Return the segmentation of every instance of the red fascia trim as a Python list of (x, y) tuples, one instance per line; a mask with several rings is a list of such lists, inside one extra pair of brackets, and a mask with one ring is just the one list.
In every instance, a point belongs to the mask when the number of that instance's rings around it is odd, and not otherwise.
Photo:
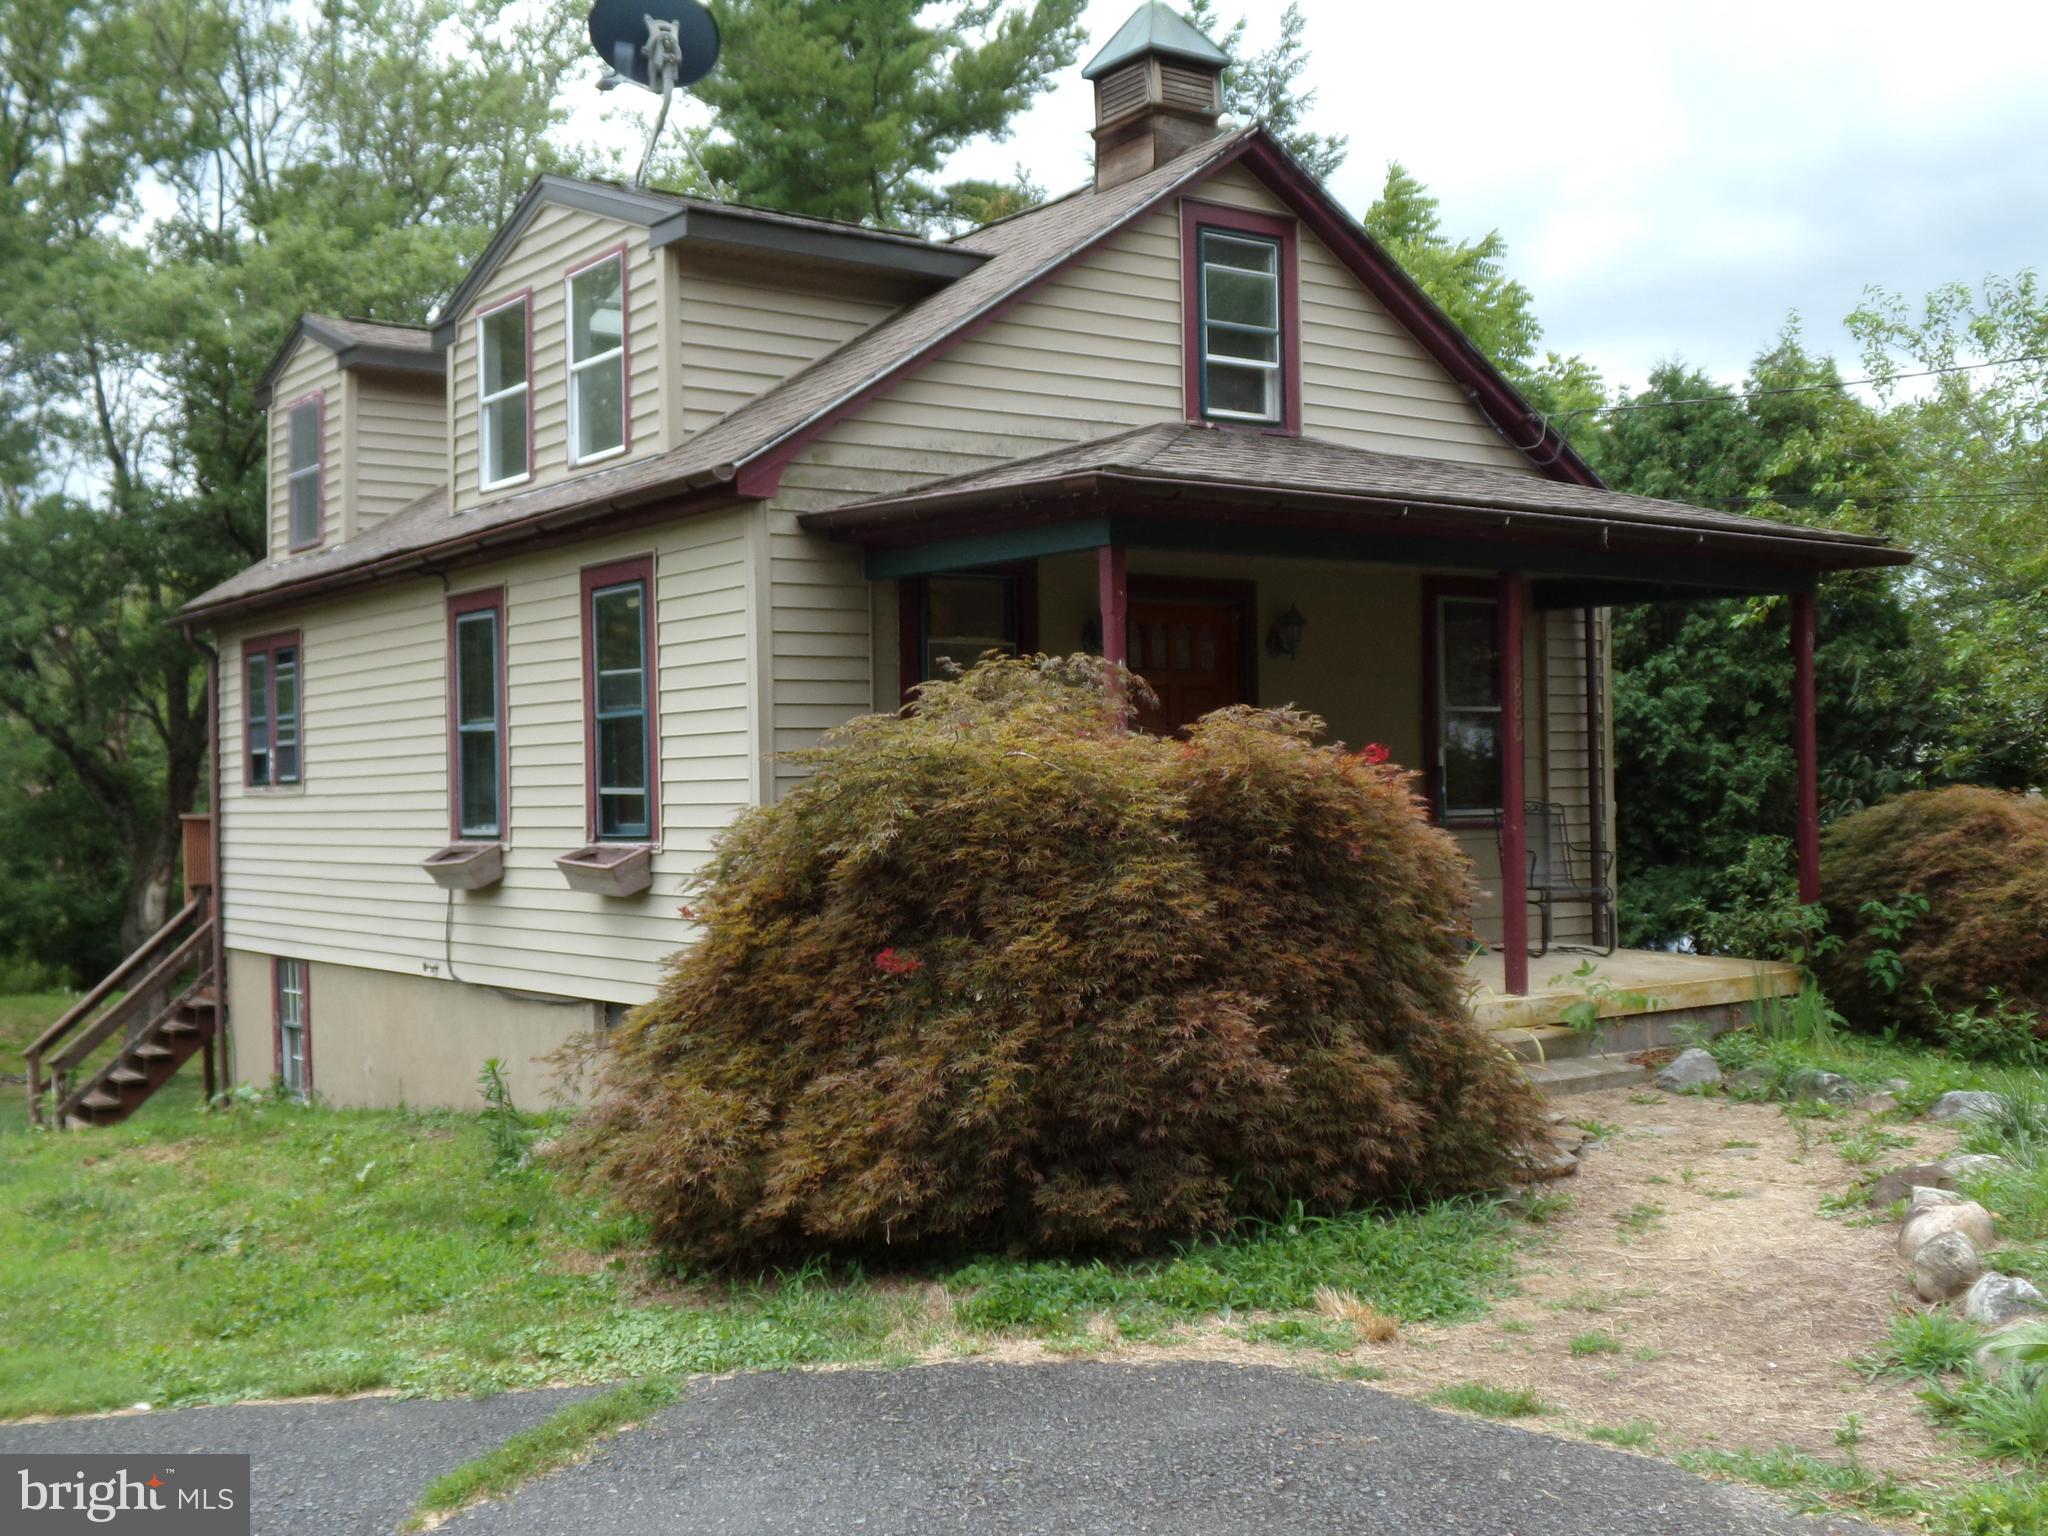
[(524, 305), (525, 321), (523, 328), (525, 360), (526, 469), (523, 479), (531, 479), (535, 473), (536, 459), (534, 436), (534, 289), (529, 285), (473, 312), (477, 351), (474, 360), (479, 462), (479, 495), (483, 484), (482, 431), (483, 396), (482, 377), (482, 322), (490, 316), (516, 304)]
[[(1219, 428), (1298, 437), (1302, 429), (1301, 342), (1298, 221), (1229, 205), (1182, 198), (1180, 227), (1183, 320), (1184, 406), (1188, 420)], [(1276, 240), (1280, 248), (1280, 291), (1283, 407), (1279, 424), (1208, 418), (1202, 410), (1202, 329), (1200, 231), (1205, 228), (1240, 232)]]
[(643, 638), (646, 678), (649, 828), (645, 843), (651, 845), (660, 843), (663, 782), (663, 755), (659, 711), (655, 568), (655, 557), (650, 554), (583, 568), (580, 574), (579, 622), (583, 643), (583, 659), (587, 842), (599, 841), (597, 738), (595, 719), (597, 688), (591, 599), (596, 590), (639, 580), (644, 583)]
[[(1424, 762), (1418, 766), (1423, 776), (1423, 795), (1433, 824), (1447, 825), (1442, 795), (1440, 751), (1442, 722), (1439, 696), (1440, 674), (1440, 599), (1447, 596), (1497, 601), (1497, 583), (1481, 578), (1424, 575), (1421, 580), (1422, 613), (1423, 747)], [(1491, 824), (1494, 818), (1461, 817), (1457, 825)]]
[[(286, 511), (287, 553), (295, 553), (316, 548), (325, 542), (325, 526), (326, 488), (328, 467), (325, 455), (325, 388), (314, 390), (290, 402), (285, 406), (287, 483)], [(292, 413), (305, 404), (313, 404), (316, 410), (316, 534), (310, 542), (296, 543), (291, 542), (290, 451), (291, 430), (290, 421)]]
[[(631, 387), (631, 303), (629, 250), (627, 242), (623, 241), (576, 266), (565, 269), (563, 276), (565, 339), (565, 386), (570, 378), (573, 361), (567, 339), (573, 324), (573, 305), (569, 285), (575, 277), (613, 259), (618, 260), (620, 272), (621, 318), (622, 448), (615, 451), (620, 455), (630, 454), (632, 448), (634, 399)], [(574, 457), (573, 431), (568, 448), (568, 462), (573, 466), (580, 462)], [(607, 449), (602, 458), (610, 458), (614, 451)], [(565, 411), (571, 408), (572, 392), (570, 401), (565, 401)]]
[[(776, 494), (782, 473), (804, 446), (958, 345), (978, 335), (1036, 293), (1041, 286), (1090, 255), (1102, 243), (1117, 236), (1185, 190), (1186, 183), (1175, 182), (1135, 208), (1123, 219), (1049, 266), (957, 328), (934, 340), (930, 345), (880, 375), (816, 419), (793, 430), (788, 436), (740, 465), (735, 488), (744, 499), (764, 499)], [(1258, 140), (1252, 135), (1216, 159), (1196, 179), (1205, 179), (1243, 158)]]
[[(1603, 483), (1554, 428), (1550, 427), (1369, 234), (1332, 206), (1323, 190), (1266, 137), (1251, 140), (1243, 157), (1248, 165), (1279, 192), (1302, 221), (1394, 315), (1456, 380), (1473, 392), (1483, 410), (1508, 441), (1551, 478), (1596, 488)], [(1526, 426), (1527, 444), (1507, 435)]]
[[(298, 701), (297, 712), (299, 758), (298, 775), (291, 783), (300, 786), (306, 779), (306, 735), (305, 712), (306, 684), (305, 655), (300, 630), (290, 630), (244, 640), (242, 650), (243, 664), (239, 681), (243, 696), (240, 752), (243, 760), (242, 791), (280, 788), (276, 775), (276, 743), (277, 725), (275, 652), (282, 648), (294, 648), (296, 656)], [(248, 739), (247, 661), (255, 654), (265, 654), (269, 659), (266, 668), (266, 751), (271, 763), (270, 783), (252, 787), (250, 780), (251, 766)]]
[(510, 807), (505, 596), (505, 588), (501, 586), (450, 596), (447, 600), (448, 713), (447, 728), (450, 841), (464, 842), (460, 811), (461, 794), (458, 719), (458, 670), (457, 619), (467, 614), (488, 610), (497, 613), (497, 673), (495, 697), (498, 744), (500, 801), (497, 839), (501, 844), (510, 838)]

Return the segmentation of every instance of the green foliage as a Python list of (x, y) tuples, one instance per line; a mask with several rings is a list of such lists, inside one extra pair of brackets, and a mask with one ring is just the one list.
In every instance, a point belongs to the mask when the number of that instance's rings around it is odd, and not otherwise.
[(703, 933), (610, 1047), (602, 1102), (570, 1140), (584, 1166), (692, 1261), (756, 1261), (829, 1249), (1137, 1247), (1304, 1207), (1325, 1215), (1377, 1198), (1488, 1187), (1507, 1172), (1506, 1149), (1534, 1128), (1536, 1100), (1508, 1058), (1465, 1016), (1460, 978), (1468, 883), (1455, 843), (1427, 823), (1405, 775), (1313, 740), (1321, 722), (1293, 711), (1218, 710), (1178, 742), (1124, 729), (1130, 676), (1082, 657), (987, 660), (960, 678), (926, 685), (912, 712), (856, 720), (800, 759), (812, 774), (777, 805), (745, 814), (722, 835), (692, 906)]
[(1013, 120), (1077, 56), (1083, 0), (1038, 0), (1012, 7), (973, 0), (936, 7), (917, 0), (734, 0), (720, 7), (721, 66), (692, 89), (716, 113), (712, 131), (699, 137), (695, 152), (715, 192), (738, 201), (824, 218), (920, 232), (989, 208), (992, 189), (984, 183), (944, 189), (931, 180), (954, 153), (974, 140), (1005, 137)]
[(1597, 1331), (1590, 1331), (1573, 1336), (1569, 1343), (1569, 1352), (1576, 1357), (1621, 1353), (1625, 1347), (1621, 1341), (1608, 1334)]
[(1687, 901), (1676, 912), (1681, 931), (1689, 933), (1699, 952), (1801, 963), (1810, 958), (1817, 940), (1825, 934), (1827, 915), (1823, 904), (1804, 904), (1798, 900), (1794, 846), (1790, 838), (1772, 835), (1749, 839), (1737, 861), (1717, 877), (1710, 900), (1703, 894)]
[(2048, 1006), (2048, 931), (2040, 917), (2048, 908), (2048, 802), (1987, 789), (1958, 786), (1898, 797), (1834, 824), (1823, 839), (1823, 875), (1841, 948), (1817, 960), (1820, 975), (1842, 1010), (1860, 1027), (1934, 1033), (1936, 1018), (1982, 1003), (1994, 987), (2007, 1014), (2039, 1013)]
[(2011, 1369), (1994, 1380), (1972, 1379), (1953, 1389), (1934, 1387), (1921, 1393), (1931, 1409), (1969, 1442), (1977, 1453), (1988, 1458), (2013, 1458), (2037, 1462), (2048, 1457), (2048, 1380), (2031, 1370)]
[(1656, 1007), (1657, 1000), (1646, 993), (1621, 989), (1609, 978), (1599, 974), (1597, 962), (1587, 959), (1565, 977), (1553, 978), (1553, 986), (1568, 980), (1575, 984), (1580, 995), (1562, 1009), (1562, 1022), (1575, 1031), (1596, 1038), (1603, 1032), (1608, 1017), (1640, 1012)]
[(1946, 1311), (1905, 1311), (1894, 1316), (1886, 1340), (1861, 1362), (1868, 1375), (1933, 1379), (1943, 1374), (1962, 1372), (1971, 1366), (1978, 1337), (1973, 1326)]
[(491, 1153), (492, 1173), (499, 1175), (520, 1171), (529, 1164), (531, 1131), (513, 1102), (502, 1059), (493, 1057), (485, 1060), (479, 1072), (478, 1086), (485, 1105), (480, 1118)]
[(1583, 1431), (1588, 1439), (1629, 1449), (1647, 1449), (1654, 1445), (1659, 1432), (1656, 1425), (1646, 1420), (1636, 1419), (1612, 1426), (1596, 1425), (1585, 1426)]
[(1306, 23), (1297, 0), (1290, 0), (1282, 12), (1276, 42), (1262, 53), (1247, 55), (1244, 47), (1248, 24), (1242, 16), (1227, 29), (1221, 29), (1214, 0), (1191, 0), (1185, 15), (1194, 27), (1219, 45), (1233, 60), (1222, 79), (1225, 114), (1238, 122), (1261, 122), (1311, 175), (1326, 180), (1340, 169), (1348, 154), (1348, 136), (1313, 133), (1301, 125), (1316, 103), (1318, 91), (1298, 89), (1307, 66)]
[(1889, 1473), (1878, 1477), (1857, 1466), (1832, 1463), (1783, 1446), (1770, 1451), (1738, 1450), (1698, 1450), (1683, 1452), (1673, 1458), (1679, 1466), (1706, 1476), (1742, 1480), (1791, 1497), (1794, 1506), (1815, 1514), (1840, 1503), (1880, 1517), (1907, 1518), (1924, 1512), (1927, 1503), (1908, 1486), (1898, 1483)]
[(1929, 988), (1922, 989), (1933, 1018), (1933, 1031), (1942, 1044), (1959, 1056), (2008, 1066), (2027, 1067), (2048, 1067), (2048, 1030), (2043, 1029), (2039, 1012), (2010, 1006), (1999, 988), (1988, 988), (1984, 1002), (1945, 1010)]
[(1495, 1418), (1513, 1418), (1545, 1415), (1551, 1412), (1550, 1405), (1527, 1388), (1508, 1389), (1477, 1382), (1450, 1384), (1423, 1397), (1425, 1403), (1481, 1416)]

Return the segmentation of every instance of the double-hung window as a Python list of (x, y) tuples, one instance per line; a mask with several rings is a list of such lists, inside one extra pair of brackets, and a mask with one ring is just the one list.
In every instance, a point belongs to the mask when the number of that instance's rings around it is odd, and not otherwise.
[(1203, 414), (1209, 418), (1277, 425), (1283, 417), (1281, 245), (1277, 239), (1204, 227), (1200, 232), (1200, 269)]
[(1498, 607), (1495, 600), (1473, 596), (1438, 595), (1433, 598), (1438, 770), (1438, 803), (1445, 821), (1497, 817), (1502, 807), (1502, 712), (1500, 690)]
[(657, 834), (658, 788), (655, 778), (653, 627), (652, 621), (653, 561), (642, 559), (586, 570), (583, 576), (587, 717), (586, 763), (591, 789), (591, 832), (595, 841), (652, 842)]
[(1020, 578), (1006, 574), (931, 575), (922, 584), (920, 680), (940, 678), (943, 662), (951, 661), (964, 670), (974, 666), (986, 652), (994, 650), (1016, 656), (1021, 644)]
[(312, 1061), (310, 1045), (310, 1013), (307, 963), (302, 960), (279, 957), (274, 960), (274, 1042), (277, 1076), (285, 1092), (294, 1099), (305, 1100), (312, 1092)]
[(626, 328), (627, 320), (625, 254), (622, 249), (568, 274), (566, 281), (569, 328), (568, 373), (570, 454), (573, 463), (584, 463), (624, 451), (627, 444), (626, 391)]
[(294, 785), (301, 781), (300, 724), (301, 688), (301, 652), (297, 633), (246, 642), (244, 647), (245, 787), (260, 788)]
[(457, 841), (492, 840), (504, 836), (506, 803), (503, 656), (503, 592), (494, 589), (450, 599), (451, 813)]
[(489, 490), (523, 481), (531, 474), (531, 409), (530, 380), (531, 296), (524, 293), (482, 314), (478, 320), (479, 471), (480, 489)]
[(295, 402), (287, 408), (287, 475), (286, 480), (288, 549), (296, 551), (319, 545), (324, 535), (324, 395), (316, 392)]

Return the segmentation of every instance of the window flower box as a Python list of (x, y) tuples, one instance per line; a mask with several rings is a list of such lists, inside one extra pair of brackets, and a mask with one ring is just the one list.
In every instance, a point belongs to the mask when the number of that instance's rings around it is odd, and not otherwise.
[(438, 886), (450, 890), (478, 890), (497, 884), (503, 876), (503, 850), (501, 844), (494, 843), (456, 843), (443, 848), (422, 862), (422, 867)]
[(652, 847), (646, 844), (590, 844), (558, 857), (554, 861), (570, 888), (588, 893), (616, 897), (633, 896), (645, 890), (651, 885)]

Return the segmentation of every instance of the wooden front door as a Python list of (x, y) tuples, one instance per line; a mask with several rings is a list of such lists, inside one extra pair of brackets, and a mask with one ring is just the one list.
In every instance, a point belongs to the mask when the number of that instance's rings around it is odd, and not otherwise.
[(1250, 622), (1248, 605), (1235, 600), (1201, 600), (1168, 596), (1144, 597), (1133, 594), (1129, 610), (1129, 664), (1158, 697), (1158, 705), (1139, 714), (1138, 727), (1159, 734), (1174, 734), (1213, 709), (1248, 700), (1249, 681), (1245, 659), (1246, 638)]

